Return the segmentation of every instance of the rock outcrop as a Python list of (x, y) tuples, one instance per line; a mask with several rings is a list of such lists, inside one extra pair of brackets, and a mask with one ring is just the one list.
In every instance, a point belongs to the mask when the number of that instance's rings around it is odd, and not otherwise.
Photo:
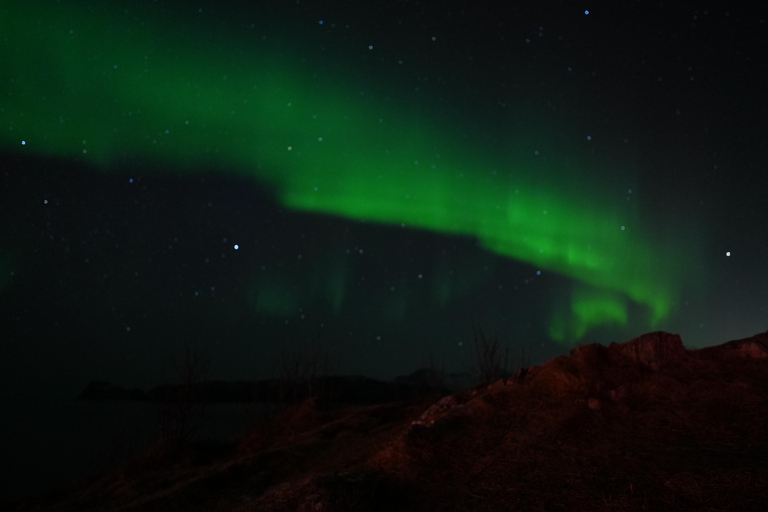
[(763, 359), (768, 357), (768, 333), (762, 333), (750, 338), (734, 340), (722, 345), (725, 357), (747, 359)]
[(609, 348), (614, 350), (633, 361), (647, 366), (656, 371), (663, 366), (680, 363), (686, 357), (686, 350), (679, 335), (661, 331), (657, 331), (640, 336), (622, 344), (612, 343)]
[(473, 403), (485, 400), (486, 396), (504, 393), (512, 386), (526, 386), (548, 395), (569, 396), (595, 411), (601, 410), (606, 404), (629, 404), (640, 388), (648, 383), (649, 375), (667, 372), (676, 368), (685, 373), (686, 363), (693, 368), (719, 360), (728, 361), (751, 359), (763, 359), (768, 357), (768, 333), (703, 349), (686, 350), (679, 335), (659, 331), (648, 333), (623, 343), (611, 343), (608, 347), (598, 344), (585, 344), (573, 348), (569, 356), (556, 357), (538, 366), (520, 369), (515, 375), (507, 379), (501, 379), (488, 386), (478, 386), (470, 390), (443, 398), (425, 411), (422, 416), (413, 422), (413, 426), (430, 427), (449, 418), (464, 414), (471, 414)]

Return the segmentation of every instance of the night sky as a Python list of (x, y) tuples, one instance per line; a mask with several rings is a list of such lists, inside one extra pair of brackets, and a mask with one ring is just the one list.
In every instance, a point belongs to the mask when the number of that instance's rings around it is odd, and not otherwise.
[(534, 365), (567, 351), (577, 343), (624, 341), (654, 329), (679, 333), (688, 348), (709, 346), (768, 329), (768, 126), (764, 76), (768, 76), (768, 7), (760, 2), (500, 2), (293, 2), (25, 0), (0, 6), (0, 383), (3, 397), (75, 396), (92, 377), (144, 388), (169, 379), (168, 362), (187, 344), (213, 356), (210, 378), (251, 379), (270, 377), (279, 357), (321, 339), (339, 372), (387, 379), (414, 371), (430, 356), (450, 371), (463, 371), (472, 361), (472, 319), (519, 354), (521, 346), (531, 350)]

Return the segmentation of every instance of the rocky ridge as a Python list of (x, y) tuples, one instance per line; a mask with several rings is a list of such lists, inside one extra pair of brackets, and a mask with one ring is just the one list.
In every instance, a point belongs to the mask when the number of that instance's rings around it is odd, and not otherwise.
[(687, 350), (678, 335), (654, 331), (624, 343), (582, 345), (539, 366), (521, 369), (514, 376), (435, 399), (340, 408), (327, 407), (316, 400), (307, 400), (252, 431), (236, 446), (202, 458), (200, 452), (159, 448), (114, 471), (62, 493), (15, 505), (11, 510), (123, 510), (314, 511), (355, 510), (362, 511), (401, 510), (409, 511), (566, 510), (601, 511), (638, 510), (680, 511), (695, 510), (762, 511), (768, 495), (768, 333), (703, 349)]

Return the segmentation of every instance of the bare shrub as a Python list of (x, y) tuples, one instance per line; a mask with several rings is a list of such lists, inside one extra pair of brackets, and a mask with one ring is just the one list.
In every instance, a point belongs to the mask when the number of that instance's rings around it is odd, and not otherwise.
[(187, 344), (172, 362), (173, 373), (178, 384), (169, 388), (169, 393), (161, 398), (159, 409), (158, 437), (163, 440), (182, 442), (188, 441), (199, 427), (199, 423), (203, 410), (200, 393), (200, 385), (208, 375), (212, 358), (198, 349)]
[(530, 350), (526, 353), (525, 347), (521, 347), (521, 355), (519, 365), (515, 359), (510, 360), (509, 353), (509, 347), (503, 345), (497, 336), (487, 336), (477, 322), (473, 320), (472, 325), (474, 344), (474, 358), (471, 372), (479, 384), (488, 385), (500, 379), (509, 377), (512, 373), (510, 369), (516, 370), (530, 366)]
[(490, 337), (486, 336), (480, 325), (473, 320), (472, 325), (474, 348), (474, 358), (472, 372), (479, 384), (487, 385), (501, 378), (506, 377), (508, 371), (509, 353), (508, 347), (502, 347), (498, 337), (494, 336)]
[(426, 386), (426, 393), (442, 395), (446, 392), (446, 375), (444, 362), (440, 364), (431, 352), (427, 352), (424, 358), (421, 366), (425, 371), (424, 375), (425, 379), (424, 385)]
[(326, 398), (331, 395), (330, 382), (328, 378), (332, 370), (336, 369), (324, 344), (319, 332), (317, 336), (303, 349), (290, 352), (279, 358), (276, 369), (277, 385), (277, 397), (276, 404), (278, 409), (287, 406), (293, 405), (310, 398)]

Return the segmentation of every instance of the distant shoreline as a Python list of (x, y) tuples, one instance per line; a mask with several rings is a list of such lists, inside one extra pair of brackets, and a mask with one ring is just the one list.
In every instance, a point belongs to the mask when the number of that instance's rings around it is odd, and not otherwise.
[(93, 379), (75, 399), (80, 400), (101, 400), (150, 402), (187, 401), (203, 403), (274, 403), (307, 399), (311, 395), (317, 395), (332, 402), (340, 402), (360, 404), (375, 404), (416, 398), (428, 394), (439, 394), (457, 392), (472, 386), (473, 382), (470, 376), (464, 373), (442, 375), (437, 380), (425, 368), (406, 376), (400, 377), (388, 382), (362, 376), (322, 376), (300, 381), (290, 381), (273, 378), (253, 381), (238, 381), (208, 380), (188, 385), (178, 384), (161, 384), (146, 390), (138, 388), (127, 388), (111, 382)]

